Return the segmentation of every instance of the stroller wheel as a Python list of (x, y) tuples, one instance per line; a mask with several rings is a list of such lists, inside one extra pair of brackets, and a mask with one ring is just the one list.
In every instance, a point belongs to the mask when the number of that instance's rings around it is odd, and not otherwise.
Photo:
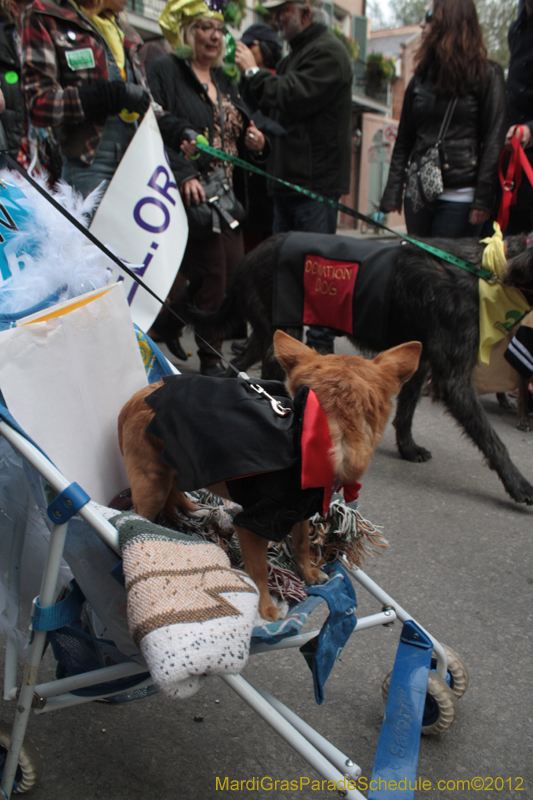
[[(35, 744), (26, 736), (20, 755), (17, 770), (15, 777), (16, 787), (13, 793), (20, 793), (27, 792), (39, 782), (42, 776), (43, 766), (42, 758)], [(5, 722), (0, 720), (0, 776), (3, 770), (10, 743), (11, 733), (11, 725)]]
[[(446, 645), (442, 645), (447, 657), (447, 669), (448, 675), (446, 681), (452, 690), (458, 700), (465, 692), (468, 686), (469, 677), (467, 668), (463, 660), (453, 649)], [(436, 657), (431, 660), (431, 668), (433, 671), (436, 667)]]
[[(455, 720), (456, 710), (456, 697), (446, 682), (434, 672), (429, 671), (428, 684), (421, 733), (425, 735), (440, 733), (448, 729)], [(386, 675), (382, 685), (382, 698), (386, 702), (391, 681), (392, 671)]]

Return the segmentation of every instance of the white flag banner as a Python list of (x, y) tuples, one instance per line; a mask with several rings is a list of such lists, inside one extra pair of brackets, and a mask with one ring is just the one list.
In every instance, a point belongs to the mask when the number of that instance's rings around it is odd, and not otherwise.
[[(120, 257), (132, 265), (131, 269), (164, 301), (179, 269), (187, 241), (188, 229), (186, 213), (169, 164), (154, 112), (149, 108), (119, 165), (98, 208), (90, 227), (91, 232), (105, 244), (112, 247)], [(115, 280), (124, 279), (126, 294), (134, 322), (143, 330), (148, 330), (160, 309), (160, 304), (131, 278), (116, 267)]]

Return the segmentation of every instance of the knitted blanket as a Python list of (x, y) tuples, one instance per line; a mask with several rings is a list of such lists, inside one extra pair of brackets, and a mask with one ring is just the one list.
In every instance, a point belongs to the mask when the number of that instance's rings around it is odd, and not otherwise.
[(144, 657), (156, 687), (172, 698), (184, 698), (196, 692), (201, 677), (213, 673), (239, 673), (246, 664), (253, 625), (258, 605), (258, 594), (254, 584), (246, 574), (232, 569), (227, 556), (221, 548), (200, 538), (162, 528), (133, 513), (123, 513), (111, 520), (118, 530), (126, 585), (128, 623), (132, 637)]
[[(237, 504), (217, 498), (204, 491), (191, 493), (190, 498), (202, 508), (203, 515), (193, 518), (183, 515), (177, 520), (169, 520), (160, 515), (159, 520), (163, 525), (154, 524), (126, 509), (132, 505), (129, 490), (116, 497), (110, 506), (123, 513), (108, 517), (118, 530), (127, 594), (127, 615), (131, 636), (143, 655), (156, 687), (170, 698), (185, 698), (196, 692), (203, 677), (216, 673), (239, 673), (246, 665), (258, 604), (258, 593), (252, 581), (242, 570), (244, 565), (232, 519), (241, 509)], [(327, 517), (316, 516), (311, 519), (313, 563), (320, 566), (344, 555), (351, 567), (360, 566), (366, 556), (388, 546), (380, 531), (340, 499), (333, 499)], [(270, 591), (281, 600), (291, 604), (307, 598), (306, 587), (296, 574), (296, 560), (290, 538), (280, 543), (271, 543), (268, 553)]]

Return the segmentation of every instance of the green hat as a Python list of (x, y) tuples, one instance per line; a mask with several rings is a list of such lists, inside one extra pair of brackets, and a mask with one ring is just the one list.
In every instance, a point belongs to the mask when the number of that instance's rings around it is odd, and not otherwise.
[(225, 4), (222, 0), (169, 0), (162, 13), (159, 19), (159, 23), (162, 31), (169, 44), (174, 48), (178, 47), (182, 45), (181, 39), (179, 31), (180, 26), (192, 21), (196, 18), (205, 17), (216, 19), (223, 21), (224, 17), (222, 11)]
[(321, 6), (320, 0), (267, 0), (261, 3), (262, 7), (268, 9), (273, 9), (278, 8), (284, 5), (288, 2), (301, 2), (306, 3), (310, 5)]

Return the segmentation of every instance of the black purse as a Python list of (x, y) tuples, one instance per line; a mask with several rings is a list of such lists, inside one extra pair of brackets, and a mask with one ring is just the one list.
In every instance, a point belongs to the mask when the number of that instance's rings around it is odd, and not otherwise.
[[(207, 176), (200, 176), (199, 180), (205, 192), (206, 200), (196, 205), (192, 204), (186, 207), (189, 229), (189, 237), (200, 238), (216, 233), (220, 233), (227, 228), (235, 229), (245, 220), (245, 209), (236, 197), (232, 186), (226, 174), (224, 167), (220, 167)], [(225, 124), (221, 98), (217, 87), (221, 132), (221, 149), (224, 149)]]
[(199, 179), (206, 196), (206, 201), (202, 202), (197, 205), (192, 204), (186, 207), (190, 236), (196, 238), (208, 236), (214, 233), (218, 233), (227, 228), (234, 229), (245, 220), (245, 212), (243, 206), (237, 199), (233, 189), (226, 175), (225, 169), (221, 167), (208, 176)]
[(407, 185), (415, 213), (425, 206), (432, 203), (442, 194), (444, 190), (441, 166), (440, 146), (446, 135), (457, 101), (457, 96), (449, 102), (446, 110), (436, 143), (421, 156), (417, 162), (411, 161), (407, 168)]

